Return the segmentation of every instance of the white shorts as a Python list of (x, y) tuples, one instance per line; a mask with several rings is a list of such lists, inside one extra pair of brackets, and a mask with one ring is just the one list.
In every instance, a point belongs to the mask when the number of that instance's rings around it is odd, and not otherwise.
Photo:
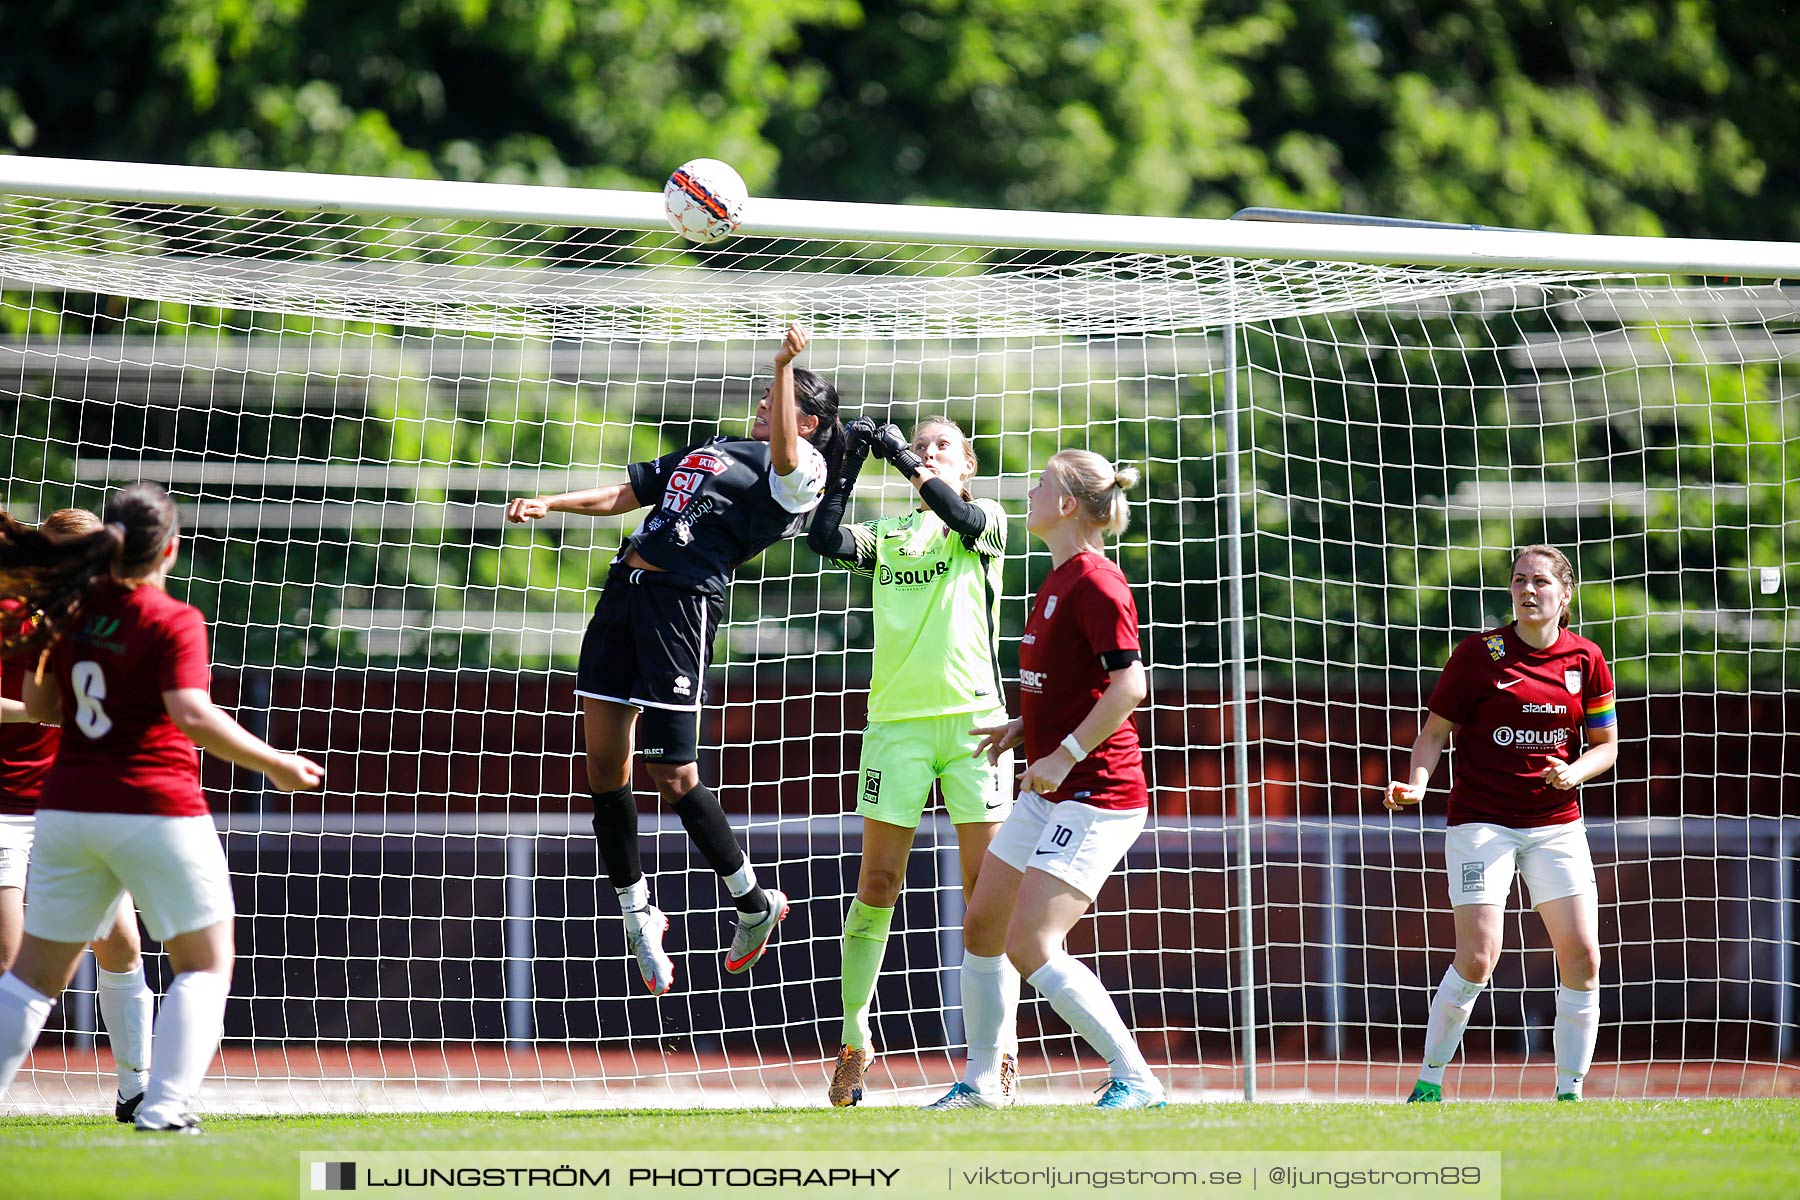
[(35, 814), (0, 814), (0, 888), (24, 888), (35, 829)]
[(1094, 899), (1140, 833), (1147, 821), (1148, 809), (1102, 809), (1075, 801), (1052, 803), (1031, 792), (1021, 791), (1007, 819), (1001, 824), (988, 850), (1015, 870), (1038, 869), (1069, 884), (1090, 899)]
[(204, 816), (180, 817), (50, 810), (37, 814), (37, 837), (28, 880), (25, 931), (36, 937), (57, 942), (86, 942), (100, 929), (110, 929), (124, 894), (133, 895), (148, 933), (159, 942), (233, 919), (235, 911), (226, 859), (212, 819)]
[(1483, 822), (1452, 826), (1446, 832), (1445, 857), (1452, 908), (1475, 903), (1505, 907), (1511, 892), (1515, 870), (1525, 877), (1533, 908), (1550, 901), (1576, 895), (1597, 896), (1596, 877), (1582, 821), (1522, 830)]

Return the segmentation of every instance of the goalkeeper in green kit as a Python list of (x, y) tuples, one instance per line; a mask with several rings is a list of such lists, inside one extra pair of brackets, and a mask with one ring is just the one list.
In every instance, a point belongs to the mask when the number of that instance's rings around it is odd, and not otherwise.
[[(992, 763), (974, 754), (980, 740), (970, 727), (1006, 721), (998, 664), (998, 605), (1008, 520), (997, 502), (972, 499), (965, 484), (978, 468), (973, 448), (959, 425), (945, 417), (929, 417), (917, 426), (910, 445), (891, 423), (877, 428), (866, 418), (850, 424), (843, 473), (821, 502), (807, 540), (814, 552), (873, 580), (874, 660), (856, 801), (865, 828), (856, 897), (846, 914), (842, 965), (843, 1033), (829, 1094), (833, 1106), (852, 1106), (862, 1099), (864, 1074), (874, 1057), (870, 1028), (870, 1005), (913, 838), (935, 781), (956, 831), (965, 901), (993, 836), (1012, 808), (1011, 752)], [(969, 1048), (971, 1061), (992, 1064), (982, 1092), (1010, 1104), (1014, 1093), (1019, 975), (1004, 956), (965, 956), (960, 970), (964, 1011), (991, 1006), (1003, 1045)], [(919, 493), (921, 507), (905, 515), (844, 527), (843, 514), (864, 458), (871, 451), (905, 476)]]

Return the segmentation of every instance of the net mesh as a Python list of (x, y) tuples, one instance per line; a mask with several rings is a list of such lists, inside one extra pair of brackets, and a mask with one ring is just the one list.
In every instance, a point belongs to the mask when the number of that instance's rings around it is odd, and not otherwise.
[[(1069, 947), (1095, 967), (1177, 1097), (1239, 1094), (1243, 1012), (1252, 1011), (1264, 1095), (1391, 1096), (1411, 1082), (1428, 1002), (1453, 943), (1442, 871), (1442, 778), (1422, 818), (1381, 812), (1378, 786), (1402, 768), (1432, 680), (1458, 638), (1503, 622), (1510, 549), (1550, 540), (1576, 562), (1576, 625), (1603, 647), (1620, 683), (1621, 761), (1583, 795), (1601, 885), (1604, 1028), (1588, 1095), (1749, 1094), (1792, 1086), (1796, 1020), (1793, 690), (1788, 681), (1800, 547), (1800, 302), (1792, 289), (1663, 278), (747, 238), (697, 252), (659, 233), (15, 198), (0, 213), (0, 397), (6, 509), (27, 519), (140, 478), (163, 482), (181, 503), (187, 550), (170, 590), (210, 615), (217, 696), (254, 730), (326, 763), (325, 791), (287, 798), (216, 762), (205, 769), (237, 886), (239, 960), (221, 1060), (201, 1104), (234, 1111), (821, 1102), (839, 1025), (839, 945), (860, 851), (853, 793), (869, 666), (869, 586), (784, 542), (738, 573), (709, 688), (700, 762), (764, 878), (796, 898), (795, 912), (751, 977), (722, 973), (730, 904), (639, 774), (646, 861), (679, 970), (674, 993), (643, 996), (588, 835), (571, 670), (599, 580), (631, 518), (503, 525), (505, 500), (621, 480), (623, 466), (748, 423), (782, 327), (799, 319), (815, 333), (807, 364), (836, 381), (847, 410), (901, 423), (945, 412), (971, 432), (982, 467), (973, 489), (1014, 511), (1050, 452), (1075, 445), (1142, 467), (1146, 482), (1116, 556), (1136, 588), (1153, 688), (1141, 715), (1154, 817)], [(871, 1103), (927, 1100), (959, 1073), (960, 876), (954, 833), (936, 809), (919, 831), (876, 997)], [(1450, 1087), (1462, 1096), (1547, 1095), (1555, 966), (1539, 923), (1515, 902), (1501, 968), (1478, 1006)], [(1239, 974), (1226, 549), (1228, 341), (1235, 347), (1247, 577), (1253, 979)], [(5, 1103), (50, 1110), (92, 1106), (111, 1084), (84, 974)], [(1025, 1100), (1082, 1097), (1106, 1072), (1030, 992), (1021, 1012)], [(1010, 679), (1028, 601), (1049, 560), (1015, 520), (1006, 564), (1001, 661)], [(912, 491), (875, 463), (859, 483), (852, 520), (903, 512)]]

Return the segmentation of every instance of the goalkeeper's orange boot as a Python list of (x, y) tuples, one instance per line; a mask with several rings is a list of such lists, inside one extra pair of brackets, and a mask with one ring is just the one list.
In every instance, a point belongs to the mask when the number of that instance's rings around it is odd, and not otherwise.
[(840, 1046), (828, 1094), (831, 1104), (836, 1107), (848, 1107), (858, 1104), (864, 1095), (864, 1075), (874, 1056), (871, 1050), (844, 1045)]

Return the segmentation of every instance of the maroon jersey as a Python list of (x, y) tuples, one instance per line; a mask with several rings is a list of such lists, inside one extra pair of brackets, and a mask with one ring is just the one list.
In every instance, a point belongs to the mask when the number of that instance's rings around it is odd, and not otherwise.
[(1572, 761), (1580, 752), (1581, 728), (1598, 729), (1614, 725), (1614, 680), (1598, 646), (1564, 628), (1553, 646), (1540, 650), (1523, 641), (1511, 625), (1465, 639), (1452, 654), (1429, 699), (1429, 710), (1460, 727), (1455, 738), (1456, 755), (1448, 813), (1448, 825), (1483, 822), (1514, 828), (1536, 828), (1579, 820), (1578, 790), (1559, 791), (1541, 778), (1542, 770), (1551, 763)]
[[(1109, 683), (1109, 671), (1139, 660), (1137, 610), (1128, 584), (1118, 566), (1098, 554), (1083, 551), (1053, 570), (1040, 586), (1020, 644), (1021, 705), (1027, 763), (1050, 754), (1085, 719)], [(1134, 714), (1071, 770), (1060, 788), (1042, 798), (1054, 802), (1073, 800), (1109, 810), (1148, 807), (1148, 794)]]
[(103, 582), (90, 599), (77, 626), (56, 642), (50, 668), (62, 692), (63, 736), (39, 803), (42, 809), (180, 816), (205, 815), (209, 812), (200, 788), (197, 749), (169, 718), (161, 695), (168, 690), (211, 687), (204, 617), (196, 609), (149, 585), (127, 589)]
[[(0, 815), (27, 815), (36, 811), (44, 777), (56, 753), (59, 732), (56, 727), (29, 723), (0, 724)], [(21, 700), (25, 677), (36, 669), (36, 654), (22, 654), (0, 661), (0, 693), (8, 700)], [(20, 605), (17, 600), (0, 600), (0, 622), (10, 626), (19, 622)]]

